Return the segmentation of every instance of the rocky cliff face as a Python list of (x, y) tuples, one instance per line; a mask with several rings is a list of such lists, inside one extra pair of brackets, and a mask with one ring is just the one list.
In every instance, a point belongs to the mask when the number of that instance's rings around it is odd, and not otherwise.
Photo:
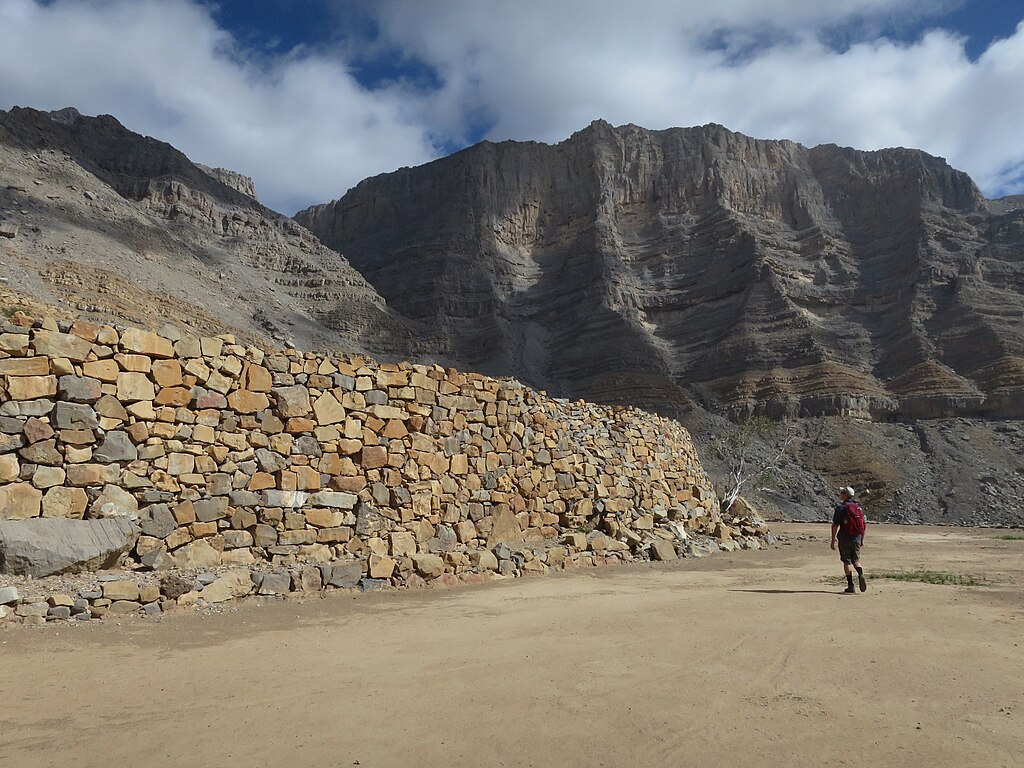
[(968, 176), (920, 151), (898, 149), (875, 152), (752, 139), (715, 125), (658, 131), (596, 123), (559, 144), (484, 143), (434, 163), (366, 180), (340, 200), (303, 211), (295, 218), (350, 260), (400, 313), (440, 328), (453, 355), (484, 370), (510, 372), (559, 392), (685, 409), (693, 399), (715, 409), (758, 410), (779, 415), (854, 415), (880, 419), (963, 415), (1018, 416), (1024, 408), (1024, 212), (1012, 205), (989, 205)]
[(84, 117), (72, 108), (53, 113), (17, 108), (0, 114), (0, 220), (13, 234), (0, 246), (0, 260), (8, 280), (0, 286), (16, 292), (20, 301), (35, 300), (99, 320), (116, 320), (158, 326), (163, 320), (204, 332), (236, 331), (245, 338), (295, 342), (299, 346), (360, 350), (388, 357), (426, 356), (431, 350), (423, 333), (394, 312), (341, 255), (325, 247), (301, 225), (257, 203), (253, 181), (235, 172), (197, 165), (169, 144), (128, 131), (111, 116)]

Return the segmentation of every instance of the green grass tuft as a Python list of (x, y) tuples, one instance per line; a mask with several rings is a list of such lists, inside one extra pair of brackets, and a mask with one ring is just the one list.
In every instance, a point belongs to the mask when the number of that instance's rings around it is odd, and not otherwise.
[(1016, 541), (1024, 541), (1024, 535), (1020, 534), (1004, 534), (992, 537), (999, 540)]
[[(881, 579), (942, 585), (964, 586), (969, 587), (986, 586), (992, 583), (981, 576), (958, 574), (950, 572), (925, 570), (889, 571), (873, 571), (865, 570), (865, 575), (869, 582), (874, 579)], [(845, 578), (835, 577), (827, 577), (826, 582), (837, 584), (845, 584)]]
[(867, 574), (871, 577), (892, 580), (942, 585), (969, 586), (983, 586), (989, 583), (985, 578), (979, 576), (958, 574), (950, 572), (925, 570), (911, 570), (907, 571), (880, 571)]
[(11, 306), (3, 307), (0, 311), (8, 319), (13, 317), (16, 313), (21, 312), (28, 313), (29, 311), (26, 307), (18, 305), (13, 305)]

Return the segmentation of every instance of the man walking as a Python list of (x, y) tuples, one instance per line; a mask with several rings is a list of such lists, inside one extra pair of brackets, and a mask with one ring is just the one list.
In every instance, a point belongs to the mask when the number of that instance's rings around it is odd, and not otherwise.
[(853, 578), (853, 569), (857, 572), (860, 592), (866, 591), (867, 586), (860, 560), (860, 552), (866, 530), (866, 520), (863, 510), (854, 497), (854, 488), (844, 486), (839, 493), (840, 502), (835, 506), (831, 530), (830, 548), (834, 551), (838, 548), (848, 585), (844, 592), (850, 594), (855, 593)]

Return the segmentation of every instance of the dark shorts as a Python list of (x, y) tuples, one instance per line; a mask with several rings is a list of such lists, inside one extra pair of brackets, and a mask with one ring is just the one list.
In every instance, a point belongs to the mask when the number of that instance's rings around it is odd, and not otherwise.
[(862, 543), (860, 538), (855, 538), (851, 540), (838, 539), (838, 549), (841, 560), (844, 564), (851, 564), (860, 561), (860, 552)]

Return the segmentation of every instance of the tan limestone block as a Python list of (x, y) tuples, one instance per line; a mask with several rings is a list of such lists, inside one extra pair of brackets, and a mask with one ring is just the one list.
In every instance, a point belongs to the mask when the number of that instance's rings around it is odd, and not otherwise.
[(346, 420), (346, 412), (341, 403), (337, 400), (333, 394), (325, 392), (313, 402), (312, 408), (315, 415), (317, 423), (321, 426), (325, 426), (340, 423)]
[(147, 584), (139, 586), (139, 601), (145, 604), (157, 601), (160, 597), (160, 587), (156, 584)]
[(321, 508), (312, 508), (305, 511), (305, 515), (307, 523), (318, 528), (338, 528), (345, 524), (347, 515), (344, 511)]
[(311, 419), (302, 417), (289, 418), (285, 426), (286, 431), (291, 434), (300, 434), (312, 432), (317, 426), (316, 422)]
[(244, 361), (236, 356), (232, 355), (225, 355), (219, 359), (218, 369), (230, 378), (235, 379), (239, 377), (243, 369)]
[(122, 372), (117, 375), (117, 398), (123, 402), (134, 403), (141, 401), (152, 401), (156, 394), (154, 385), (145, 374), (137, 372)]
[(188, 527), (179, 527), (166, 537), (165, 543), (168, 548), (172, 550), (184, 545), (193, 540), (190, 531)]
[(343, 526), (342, 527), (322, 528), (317, 531), (317, 543), (335, 544), (348, 542), (352, 537), (353, 532), (352, 528)]
[(50, 359), (44, 356), (36, 356), (32, 357), (0, 359), (0, 375), (15, 376), (47, 376), (50, 372)]
[(34, 487), (29, 483), (14, 483), (8, 485), (0, 486), (0, 519), (9, 519), (13, 520), (30, 518), (39, 516), (41, 511), (42, 491)]
[(116, 383), (118, 373), (122, 371), (116, 360), (110, 359), (85, 362), (82, 367), (83, 375), (89, 377), (94, 378), (102, 382), (111, 383)]
[(152, 366), (152, 360), (148, 357), (143, 355), (119, 353), (114, 356), (114, 360), (118, 363), (123, 372), (127, 372), (144, 373), (148, 374)]
[(257, 562), (250, 548), (239, 548), (223, 552), (221, 557), (223, 565), (251, 565)]
[(172, 556), (179, 568), (198, 568), (215, 567), (221, 564), (222, 554), (207, 541), (201, 539), (185, 545), (175, 551)]
[(180, 363), (176, 360), (156, 360), (152, 362), (151, 375), (155, 382), (161, 387), (180, 387), (183, 383), (183, 371)]
[(64, 454), (66, 464), (81, 464), (91, 461), (93, 451), (92, 446), (65, 446)]
[(103, 598), (110, 600), (126, 600), (133, 601), (138, 599), (139, 595), (139, 586), (135, 581), (125, 580), (104, 582), (102, 586)]
[(449, 459), (442, 453), (439, 452), (432, 455), (428, 465), (432, 472), (439, 475), (449, 471), (450, 463)]
[(344, 431), (343, 434), (346, 439), (359, 440), (363, 437), (363, 423), (357, 419), (349, 418), (345, 423)]
[(396, 568), (397, 564), (395, 560), (389, 557), (379, 555), (374, 553), (369, 556), (369, 574), (371, 578), (388, 579), (392, 576)]
[(142, 535), (136, 543), (135, 552), (140, 557), (165, 546), (164, 541), (158, 538)]
[(197, 455), (195, 458), (195, 472), (201, 474), (211, 474), (216, 472), (218, 468), (217, 465), (213, 458), (207, 455)]
[(276, 480), (273, 475), (263, 472), (256, 472), (250, 480), (247, 486), (247, 490), (253, 491), (257, 491), (276, 488)]
[(66, 477), (65, 470), (60, 467), (42, 466), (38, 466), (34, 472), (31, 481), (33, 486), (41, 490), (45, 490), (57, 486), (63, 485)]
[(217, 441), (231, 449), (237, 451), (242, 451), (246, 450), (248, 446), (248, 442), (245, 435), (241, 433), (225, 432), (222, 431), (217, 433)]
[(174, 424), (162, 422), (157, 422), (149, 426), (149, 432), (150, 438), (155, 438), (163, 440), (169, 440), (173, 438), (177, 432), (177, 428)]
[(393, 532), (389, 535), (390, 545), (390, 554), (393, 556), (408, 556), (414, 554), (417, 548), (415, 535), (410, 532), (406, 531)]
[(336, 389), (334, 391), (336, 397), (340, 397), (343, 407), (351, 411), (364, 411), (366, 407), (366, 403), (364, 395), (358, 392), (341, 391)]
[(97, 334), (96, 343), (108, 346), (115, 346), (119, 344), (119, 335), (114, 327), (106, 326), (101, 326)]
[(145, 355), (149, 357), (168, 358), (174, 357), (174, 349), (171, 341), (155, 333), (133, 328), (129, 328), (122, 332), (120, 339), (120, 347), (129, 352)]
[(20, 465), (16, 454), (5, 454), (0, 456), (0, 483), (9, 483), (18, 479), (20, 475)]
[(224, 395), (228, 394), (232, 387), (232, 380), (218, 371), (215, 371), (210, 373), (205, 382), (207, 388)]
[(341, 431), (336, 424), (331, 426), (317, 427), (314, 431), (314, 435), (321, 444), (325, 452), (333, 450), (331, 445), (341, 438)]
[(237, 413), (242, 414), (252, 414), (270, 407), (269, 399), (266, 394), (243, 389), (239, 389), (230, 393), (227, 398), (229, 407)]
[(203, 444), (211, 444), (215, 442), (216, 438), (216, 432), (213, 427), (205, 425), (197, 425), (193, 427), (193, 433), (192, 438), (195, 442)]
[(293, 491), (298, 490), (298, 477), (295, 471), (288, 470), (281, 470), (276, 473), (276, 487), (285, 491)]
[(171, 453), (167, 458), (167, 466), (166, 470), (169, 475), (178, 476), (193, 473), (195, 468), (195, 456), (187, 453)]
[(363, 447), (363, 441), (359, 439), (343, 439), (338, 441), (337, 447), (338, 453), (344, 456), (351, 456), (359, 453)]
[(297, 467), (295, 470), (297, 477), (297, 490), (319, 490), (321, 486), (320, 472), (308, 466), (304, 467)]
[(227, 447), (219, 445), (209, 446), (208, 451), (212, 458), (219, 464), (223, 464), (229, 456), (231, 452)]
[(23, 377), (13, 376), (8, 378), (7, 389), (9, 398), (13, 400), (31, 400), (55, 396), (57, 389), (57, 377), (49, 376), (29, 376)]
[(37, 355), (46, 356), (52, 358), (66, 358), (73, 362), (81, 363), (87, 360), (92, 350), (92, 344), (71, 334), (65, 334), (53, 331), (40, 329), (33, 332), (32, 345)]
[(203, 357), (217, 357), (221, 355), (224, 347), (224, 339), (217, 337), (200, 337), (200, 344)]
[(186, 406), (192, 401), (192, 395), (189, 389), (181, 387), (172, 387), (168, 386), (160, 389), (154, 400), (154, 405), (181, 407)]
[(200, 359), (196, 358), (188, 361), (185, 366), (185, 371), (199, 381), (206, 382), (211, 375), (211, 371), (207, 365)]
[(195, 539), (214, 536), (218, 533), (218, 526), (216, 521), (211, 521), (209, 522), (199, 522), (193, 523), (190, 527), (190, 532)]
[(252, 363), (248, 363), (243, 369), (240, 384), (242, 388), (255, 392), (267, 393), (271, 391), (273, 384), (272, 375), (267, 369), (260, 365)]

